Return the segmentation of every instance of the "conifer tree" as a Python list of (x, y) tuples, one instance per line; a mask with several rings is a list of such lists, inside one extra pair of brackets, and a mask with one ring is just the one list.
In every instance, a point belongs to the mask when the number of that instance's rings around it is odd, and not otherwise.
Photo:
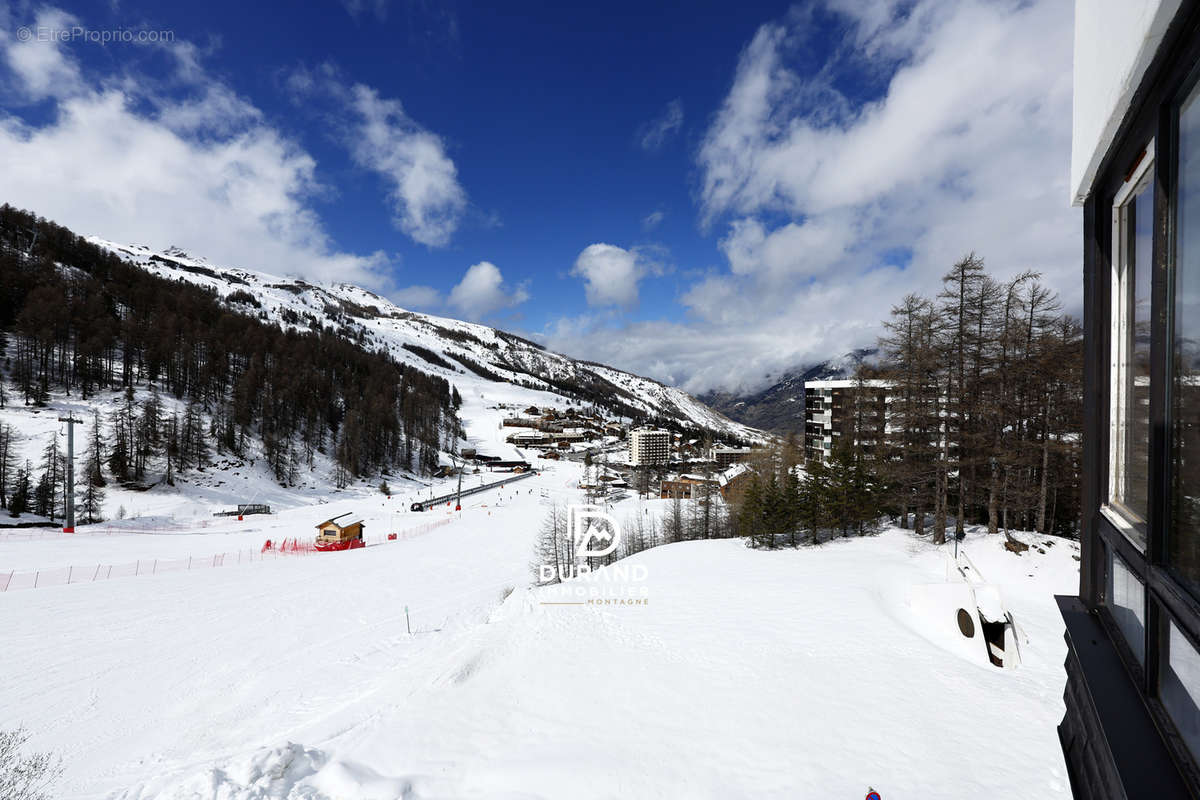
[(102, 521), (102, 508), (105, 482), (102, 467), (103, 462), (99, 412), (94, 410), (92, 433), (90, 437), (84, 463), (84, 490), (80, 499), (80, 510), (85, 522), (89, 524)]
[(9, 512), (12, 517), (17, 517), (30, 510), (31, 494), (30, 478), (31, 470), (31, 465), (28, 459), (23, 467), (18, 469), (14, 482), (13, 490), (9, 500)]
[(42, 473), (35, 491), (35, 502), (37, 513), (48, 517), (52, 522), (65, 511), (65, 468), (64, 457), (59, 447), (57, 431), (50, 435), (50, 440), (43, 452)]
[(0, 427), (0, 508), (8, 508), (8, 499), (12, 492), (13, 473), (16, 456), (14, 450), (14, 433), (11, 424), (3, 423)]

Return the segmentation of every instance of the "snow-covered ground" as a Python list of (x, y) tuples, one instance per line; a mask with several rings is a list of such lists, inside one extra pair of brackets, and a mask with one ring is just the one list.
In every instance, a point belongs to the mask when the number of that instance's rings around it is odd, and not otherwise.
[[(34, 748), (61, 752), (67, 772), (55, 791), (63, 798), (262, 800), (285, 798), (595, 798), (860, 797), (872, 785), (886, 798), (1065, 798), (1070, 794), (1054, 729), (1062, 714), (1062, 624), (1051, 596), (1077, 587), (1077, 546), (1061, 540), (1018, 556), (1002, 550), (1001, 538), (972, 533), (963, 549), (1001, 596), (1024, 633), (1019, 668), (1002, 671), (965, 651), (945, 616), (955, 609), (912, 605), (912, 588), (946, 579), (945, 553), (899, 530), (795, 551), (759, 552), (732, 540), (662, 546), (625, 561), (645, 567), (646, 605), (561, 605), (554, 588), (530, 589), (537, 532), (549, 503), (582, 502), (579, 462), (548, 463), (543, 474), (465, 500), (463, 513), (407, 511), (413, 498), (446, 491), (455, 481), (389, 475), (390, 500), (367, 481), (333, 492), (324, 473), (285, 490), (272, 483), (260, 463), (228, 463), (140, 492), (110, 487), (105, 515), (124, 505), (128, 518), (66, 534), (0, 531), (0, 573), (207, 555), (261, 547), (263, 540), (312, 536), (316, 523), (347, 510), (365, 517), (369, 538), (446, 520), (421, 536), (359, 550), (0, 593), (0, 702), (5, 726), (26, 725)], [(529, 456), (503, 441), (500, 418), (538, 392), (493, 382), (461, 385), (469, 445), (505, 457)], [(33, 459), (75, 401), (56, 397), (49, 409), (0, 409), (22, 436), (18, 446)], [(667, 513), (669, 502), (629, 498), (612, 509), (617, 520)], [(277, 513), (239, 520), (211, 515), (240, 502), (269, 502)]]
[[(1002, 550), (1001, 538), (973, 532), (963, 546), (1026, 634), (1019, 668), (1002, 671), (940, 639), (906, 601), (911, 587), (945, 579), (945, 552), (898, 530), (796, 551), (754, 552), (735, 539), (662, 546), (627, 560), (645, 566), (648, 604), (631, 606), (543, 605), (560, 597), (551, 588), (529, 589), (534, 538), (547, 500), (569, 496), (579, 465), (563, 464), (480, 502), (424, 537), (361, 550), (192, 572), (0, 594), (0, 629), (6, 633), (0, 699), (7, 724), (23, 723), (35, 734), (31, 746), (62, 752), (67, 770), (58, 794), (74, 798), (597, 798), (860, 797), (872, 786), (886, 798), (1066, 798), (1070, 794), (1054, 728), (1061, 716), (1065, 645), (1052, 594), (1075, 590), (1077, 547), (1061, 540), (1017, 556)], [(3, 543), (5, 557), (27, 547), (64, 563), (105, 536)], [(252, 540), (316, 521), (332, 504), (264, 518)], [(395, 512), (377, 494), (367, 527), (446, 518), (446, 512)], [(128, 536), (138, 541), (175, 541), (168, 536)]]

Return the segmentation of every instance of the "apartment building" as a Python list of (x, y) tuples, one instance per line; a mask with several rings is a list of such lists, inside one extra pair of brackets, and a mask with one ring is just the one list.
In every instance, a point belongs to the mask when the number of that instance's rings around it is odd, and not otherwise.
[(637, 466), (664, 465), (668, 463), (672, 438), (671, 432), (661, 429), (647, 428), (643, 427), (630, 431), (628, 442), (629, 465)]
[[(887, 381), (842, 379), (805, 382), (804, 458), (806, 462), (815, 461), (827, 463), (840, 443), (857, 444), (870, 452), (882, 444), (887, 428), (886, 412), (891, 386)], [(859, 435), (851, 440), (856, 429)]]
[(752, 448), (743, 448), (719, 446), (714, 446), (711, 450), (710, 455), (710, 459), (717, 464), (718, 468), (725, 468), (733, 464), (746, 460), (753, 452)]

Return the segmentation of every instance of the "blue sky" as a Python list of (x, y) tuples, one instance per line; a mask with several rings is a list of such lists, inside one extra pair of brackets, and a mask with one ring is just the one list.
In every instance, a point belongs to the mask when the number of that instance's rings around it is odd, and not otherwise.
[[(218, 263), (363, 284), (415, 309), (484, 321), (534, 337), (569, 354), (600, 360), (692, 389), (756, 387), (785, 369), (871, 342), (890, 306), (907, 291), (935, 292), (938, 276), (966, 249), (979, 250), (999, 274), (1034, 267), (1072, 303), (1078, 274), (1078, 216), (1067, 207), (1071, 19), (1068, 2), (825, 1), (817, 3), (717, 3), (647, 9), (645, 3), (607, 4), (601, 9), (558, 3), (496, 8), (458, 3), (349, 0), (345, 2), (160, 4), (122, 1), (104, 5), (0, 3), (0, 199), (30, 208), (82, 232), (159, 247), (175, 244)], [(115, 29), (142, 39), (101, 44), (87, 39)], [(145, 40), (156, 31), (170, 31), (170, 42)], [(1030, 172), (1014, 186), (1015, 164)]]

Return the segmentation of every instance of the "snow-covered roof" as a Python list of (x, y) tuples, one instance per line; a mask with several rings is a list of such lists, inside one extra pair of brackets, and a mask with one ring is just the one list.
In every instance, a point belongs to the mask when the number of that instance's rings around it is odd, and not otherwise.
[(336, 521), (348, 515), (347, 514), (343, 514), (336, 517), (332, 518), (321, 523), (314, 527), (321, 528), (331, 524), (336, 525), (338, 528), (343, 529), (356, 525), (361, 524), (365, 521), (363, 518), (358, 517), (346, 522), (342, 522)]
[(854, 379), (831, 379), (827, 380), (805, 381), (804, 385), (806, 389), (824, 389), (851, 388), (861, 385), (874, 388), (889, 388), (893, 385), (889, 381), (877, 379), (866, 379), (861, 381)]
[(550, 438), (551, 435), (545, 432), (529, 430), (522, 430), (509, 435), (509, 439), (532, 439), (541, 440)]
[(719, 474), (718, 481), (721, 486), (727, 485), (730, 481), (746, 472), (750, 469), (745, 463), (735, 463)]

